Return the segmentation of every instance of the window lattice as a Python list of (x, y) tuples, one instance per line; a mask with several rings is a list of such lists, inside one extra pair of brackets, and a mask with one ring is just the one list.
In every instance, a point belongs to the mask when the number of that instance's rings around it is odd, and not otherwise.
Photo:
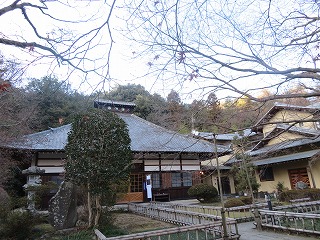
[(131, 175), (130, 176), (130, 192), (142, 192), (143, 190), (143, 175), (141, 174), (133, 174)]
[(181, 179), (181, 173), (172, 173), (171, 178), (172, 176), (172, 187), (181, 187), (182, 184)]
[(153, 173), (151, 177), (152, 183), (152, 188), (161, 188), (161, 184), (160, 175), (159, 173)]
[(182, 174), (183, 178), (182, 176), (183, 180), (183, 186), (192, 186), (192, 173), (188, 172), (183, 172)]

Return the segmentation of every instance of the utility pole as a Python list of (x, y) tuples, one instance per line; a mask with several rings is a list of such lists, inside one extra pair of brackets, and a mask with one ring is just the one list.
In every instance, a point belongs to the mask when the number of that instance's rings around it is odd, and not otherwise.
[(227, 228), (226, 220), (224, 203), (222, 187), (221, 175), (220, 171), (218, 155), (216, 140), (216, 136), (217, 135), (213, 134), (214, 143), (214, 147), (216, 162), (216, 167), (218, 175), (219, 192), (220, 196), (221, 206), (222, 204), (221, 211), (222, 222), (223, 232), (223, 238), (224, 240), (228, 240), (229, 239), (228, 235)]

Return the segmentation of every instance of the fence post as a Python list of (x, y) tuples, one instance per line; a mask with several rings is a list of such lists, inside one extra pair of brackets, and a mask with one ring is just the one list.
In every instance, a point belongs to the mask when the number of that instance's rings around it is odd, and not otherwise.
[(262, 229), (261, 220), (260, 215), (258, 209), (258, 207), (255, 203), (254, 206), (254, 219), (257, 225), (257, 228), (260, 232)]

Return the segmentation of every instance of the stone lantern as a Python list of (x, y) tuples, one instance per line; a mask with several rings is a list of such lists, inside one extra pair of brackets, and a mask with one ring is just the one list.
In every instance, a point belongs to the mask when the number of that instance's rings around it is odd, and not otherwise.
[(37, 187), (41, 186), (41, 182), (42, 182), (40, 175), (45, 173), (45, 170), (40, 169), (39, 167), (33, 166), (22, 171), (22, 174), (27, 175), (27, 183), (23, 186), (25, 190), (27, 193), (28, 204), (27, 209), (31, 211), (35, 211), (35, 196), (37, 189)]

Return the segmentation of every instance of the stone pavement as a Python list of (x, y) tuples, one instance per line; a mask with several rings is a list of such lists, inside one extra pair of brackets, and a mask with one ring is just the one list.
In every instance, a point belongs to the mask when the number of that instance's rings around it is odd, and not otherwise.
[(243, 223), (238, 223), (238, 228), (240, 236), (241, 235), (240, 239), (243, 240), (314, 240), (318, 239), (319, 240), (319, 238), (314, 237), (310, 237), (302, 235), (298, 235), (293, 233), (289, 234), (284, 232), (275, 232), (272, 230), (268, 230), (258, 231), (253, 224), (253, 222), (247, 222)]

